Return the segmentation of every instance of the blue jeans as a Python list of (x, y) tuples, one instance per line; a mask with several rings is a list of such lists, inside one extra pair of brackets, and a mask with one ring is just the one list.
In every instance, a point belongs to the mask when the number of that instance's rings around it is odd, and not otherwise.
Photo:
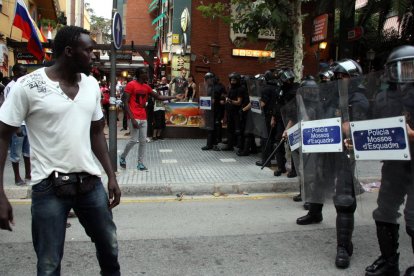
[(16, 132), (13, 135), (10, 144), (10, 158), (11, 162), (15, 163), (19, 163), (22, 152), (24, 157), (30, 157), (30, 146), (25, 125), (23, 125), (19, 128), (21, 128), (22, 136), (17, 136)]
[(55, 195), (51, 181), (45, 179), (32, 187), (32, 204), (31, 208), (32, 218), (32, 236), (34, 248), (38, 259), (37, 268), (37, 275), (60, 275), (61, 261), (63, 257), (67, 218), (69, 211), (73, 208), (87, 234), (95, 244), (97, 257), (101, 270), (101, 275), (120, 275), (120, 267), (118, 261), (118, 246), (116, 234), (116, 227), (113, 221), (111, 210), (108, 207), (108, 198), (101, 181), (98, 177), (95, 188), (91, 191), (85, 194), (66, 198), (60, 198)]
[(131, 149), (139, 142), (138, 157), (138, 163), (143, 163), (145, 155), (146, 144), (147, 130), (147, 120), (141, 120), (135, 119), (138, 124), (138, 129), (134, 128), (131, 122), (129, 123), (130, 133), (130, 138), (124, 149), (123, 153), (121, 155), (122, 158), (126, 158)]

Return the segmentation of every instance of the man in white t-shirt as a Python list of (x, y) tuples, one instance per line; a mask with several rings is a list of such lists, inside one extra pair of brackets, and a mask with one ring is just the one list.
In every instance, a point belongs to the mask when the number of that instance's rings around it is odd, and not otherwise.
[[(15, 183), (18, 186), (24, 185), (28, 182), (30, 182), (31, 176), (30, 151), (30, 146), (27, 134), (26, 123), (23, 121), (20, 128), (13, 135), (11, 139), (10, 147), (10, 151), (9, 158), (12, 164), (12, 168), (14, 173)], [(12, 67), (13, 77), (12, 81), (8, 83), (4, 90), (4, 95), (6, 101), (9, 96), (11, 89), (19, 78), (27, 74), (27, 68), (22, 64), (17, 63)], [(19, 163), (21, 155), (23, 155), (24, 164), (25, 168), (25, 175), (24, 180), (20, 177)]]
[[(32, 182), (32, 235), (34, 248), (37, 256), (37, 275), (60, 275), (61, 261), (63, 254), (67, 218), (70, 208), (74, 210), (86, 232), (95, 244), (102, 275), (120, 275), (120, 268), (118, 260), (118, 247), (116, 235), (116, 227), (113, 221), (111, 209), (120, 203), (121, 193), (110, 160), (104, 133), (104, 119), (100, 104), (100, 91), (97, 81), (89, 75), (93, 56), (92, 50), (95, 44), (90, 37), (88, 31), (76, 26), (69, 26), (61, 28), (55, 37), (53, 52), (56, 60), (53, 66), (37, 70), (19, 79), (13, 87), (9, 97), (0, 110), (0, 156), (6, 156), (8, 144), (11, 136), (25, 119), (31, 146)], [(12, 230), (13, 220), (12, 208), (4, 192), (3, 185), (3, 177), (0, 177), (0, 229)], [(99, 161), (108, 176), (108, 185), (109, 199), (100, 179), (101, 170), (94, 160), (94, 154)], [(5, 159), (0, 158), (0, 168), (4, 169)]]

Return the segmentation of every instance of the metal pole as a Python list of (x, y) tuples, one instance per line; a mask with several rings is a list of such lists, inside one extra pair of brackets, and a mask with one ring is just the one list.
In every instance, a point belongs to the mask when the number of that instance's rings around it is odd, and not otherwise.
[[(110, 59), (111, 63), (110, 79), (111, 83), (110, 90), (110, 96), (109, 119), (109, 151), (110, 157), (114, 170), (117, 171), (117, 136), (116, 103), (115, 104), (116, 96), (116, 50), (113, 39), (112, 37), (111, 46), (111, 55)], [(117, 0), (113, 0), (112, 21), (117, 8)]]

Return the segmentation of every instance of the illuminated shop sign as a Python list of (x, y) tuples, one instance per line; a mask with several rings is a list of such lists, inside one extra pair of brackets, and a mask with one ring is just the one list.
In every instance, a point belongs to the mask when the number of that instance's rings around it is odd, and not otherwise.
[(256, 50), (246, 49), (233, 49), (232, 51), (232, 55), (235, 56), (249, 57), (262, 58), (275, 58), (275, 52), (273, 51)]

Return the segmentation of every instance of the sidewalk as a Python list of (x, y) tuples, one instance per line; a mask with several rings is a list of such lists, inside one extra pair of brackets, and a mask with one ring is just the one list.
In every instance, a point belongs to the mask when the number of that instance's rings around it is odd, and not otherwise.
[[(205, 145), (205, 139), (166, 139), (147, 143), (146, 155), (144, 163), (148, 167), (148, 171), (140, 171), (136, 169), (138, 149), (139, 144), (132, 149), (127, 158), (127, 168), (123, 169), (118, 166), (118, 172), (117, 179), (124, 196), (139, 196), (174, 195), (181, 193), (188, 195), (200, 195), (216, 193), (233, 194), (279, 192), (294, 192), (298, 191), (299, 182), (298, 178), (287, 178), (285, 174), (279, 177), (272, 176), (276, 167), (261, 169), (254, 163), (261, 158), (259, 154), (242, 157), (237, 156), (235, 152), (211, 151), (202, 151), (201, 147)], [(15, 199), (30, 197), (30, 186), (18, 187), (14, 185), (13, 174), (10, 162), (8, 160), (5, 170), (5, 189), (8, 196)], [(366, 182), (378, 180), (380, 175), (380, 162), (367, 162), (364, 166), (364, 173), (359, 175), (360, 180)], [(127, 141), (123, 132), (119, 132), (117, 145), (118, 155), (122, 152)], [(103, 181), (106, 186), (106, 177), (103, 171)], [(21, 164), (21, 174), (25, 171)]]

